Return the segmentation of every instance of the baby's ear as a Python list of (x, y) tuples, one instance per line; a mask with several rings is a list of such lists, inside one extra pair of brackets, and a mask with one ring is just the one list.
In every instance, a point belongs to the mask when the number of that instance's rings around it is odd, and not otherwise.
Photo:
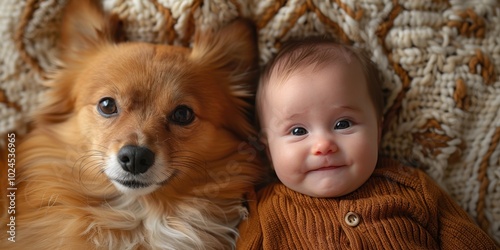
[(65, 8), (62, 20), (60, 47), (63, 51), (62, 55), (63, 57), (89, 51), (103, 44), (115, 43), (121, 36), (121, 23), (116, 15), (108, 16), (104, 12), (100, 1), (94, 0), (69, 0)]
[(263, 128), (259, 133), (258, 138), (260, 144), (262, 148), (264, 148), (266, 155), (269, 158), (267, 159), (271, 159), (271, 157), (269, 149), (267, 133)]
[(205, 66), (211, 68), (216, 71), (225, 73), (231, 77), (230, 82), (240, 84), (248, 84), (255, 85), (256, 78), (258, 74), (258, 54), (257, 35), (255, 26), (251, 20), (240, 18), (219, 30), (215, 32), (205, 32), (197, 31), (194, 38), (193, 48), (191, 58)]
[(259, 133), (258, 138), (259, 142), (266, 147), (267, 147), (268, 144), (267, 135), (265, 130), (263, 130)]

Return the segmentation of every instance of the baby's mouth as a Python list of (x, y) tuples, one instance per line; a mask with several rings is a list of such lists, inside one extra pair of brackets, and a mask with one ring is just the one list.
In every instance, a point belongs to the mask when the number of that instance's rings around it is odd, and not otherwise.
[(337, 169), (345, 166), (343, 165), (339, 165), (341, 166), (326, 166), (318, 168), (311, 170), (312, 171), (324, 171)]

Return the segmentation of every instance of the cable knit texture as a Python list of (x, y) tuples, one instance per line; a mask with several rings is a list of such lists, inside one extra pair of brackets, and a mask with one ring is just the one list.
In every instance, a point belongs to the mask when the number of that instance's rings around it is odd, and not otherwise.
[(237, 249), (454, 249), (496, 249), (495, 244), (491, 238), (477, 226), (456, 202), (422, 171), (401, 165), (393, 161), (382, 159), (370, 179), (355, 192), (336, 198), (313, 198), (294, 191), (279, 183), (272, 184), (259, 192), (256, 197), (250, 198), (250, 217), (240, 225), (240, 240)]

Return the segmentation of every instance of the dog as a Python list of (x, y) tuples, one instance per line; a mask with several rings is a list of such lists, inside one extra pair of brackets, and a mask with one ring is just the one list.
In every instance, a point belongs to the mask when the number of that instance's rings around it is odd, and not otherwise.
[[(34, 117), (33, 128), (16, 146), (16, 177), (14, 214), (2, 211), (2, 226), (11, 223), (14, 216), (14, 234), (7, 234), (9, 240), (0, 241), (0, 249), (234, 249), (238, 223), (248, 214), (244, 204), (244, 195), (252, 189), (262, 176), (263, 170), (250, 140), (257, 134), (252, 125), (253, 96), (258, 75), (258, 50), (255, 27), (248, 20), (238, 19), (216, 31), (196, 31), (191, 48), (161, 44), (124, 41), (118, 17), (106, 14), (95, 0), (75, 0), (68, 3), (64, 11), (61, 28), (59, 65), (47, 81), (48, 91), (38, 112)], [(2, 196), (2, 210), (9, 206), (9, 196)]]

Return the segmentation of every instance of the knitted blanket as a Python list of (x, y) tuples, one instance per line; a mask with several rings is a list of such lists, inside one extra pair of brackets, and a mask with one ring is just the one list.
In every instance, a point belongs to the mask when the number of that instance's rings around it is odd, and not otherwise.
[[(260, 59), (262, 64), (268, 61), (287, 39), (312, 35), (328, 35), (368, 51), (382, 72), (386, 101), (383, 138), (381, 150), (385, 155), (407, 161), (423, 169), (443, 187), (496, 241), (500, 241), (500, 2), (493, 0), (478, 1), (414, 0), (278, 0), (274, 1), (258, 0), (104, 0), (106, 10), (118, 14), (124, 25), (126, 35), (128, 40), (189, 46), (195, 29), (216, 29), (239, 16), (249, 17), (255, 21), (259, 30)], [(49, 71), (55, 67), (61, 10), (66, 0), (12, 0), (0, 2), (0, 135), (2, 152), (6, 150), (7, 133), (13, 132), (20, 137), (28, 131), (31, 112), (39, 105), (44, 89), (41, 84)]]

